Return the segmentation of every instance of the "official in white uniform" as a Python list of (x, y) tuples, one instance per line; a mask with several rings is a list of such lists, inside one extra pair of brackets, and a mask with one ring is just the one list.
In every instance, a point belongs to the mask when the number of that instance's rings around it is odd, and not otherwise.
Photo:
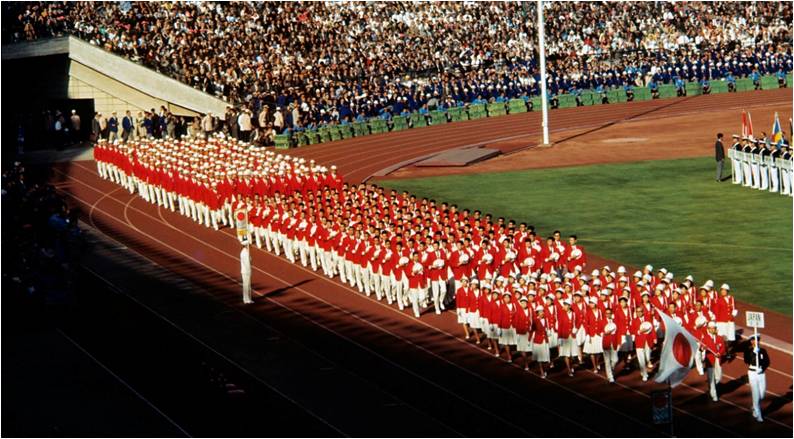
[(249, 304), (253, 303), (251, 296), (251, 266), (249, 244), (247, 240), (243, 240), (243, 246), (240, 255), (241, 272), (243, 291), (243, 300), (245, 304)]
[(744, 352), (744, 361), (748, 367), (748, 380), (751, 388), (752, 400), (752, 413), (754, 418), (759, 422), (763, 422), (762, 412), (760, 406), (761, 401), (763, 400), (766, 389), (766, 379), (765, 370), (769, 367), (770, 363), (769, 357), (766, 350), (760, 347), (760, 335), (754, 335), (750, 337), (750, 344)]

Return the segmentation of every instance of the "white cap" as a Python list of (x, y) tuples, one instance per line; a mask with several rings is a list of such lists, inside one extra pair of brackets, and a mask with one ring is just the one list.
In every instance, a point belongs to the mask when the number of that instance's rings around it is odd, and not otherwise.
[(623, 266), (619, 266), (617, 270), (617, 273), (620, 274), (625, 274), (627, 271), (625, 267)]
[(730, 288), (729, 284), (725, 283), (721, 285), (720, 289), (723, 290), (721, 289), (728, 290), (729, 292)]

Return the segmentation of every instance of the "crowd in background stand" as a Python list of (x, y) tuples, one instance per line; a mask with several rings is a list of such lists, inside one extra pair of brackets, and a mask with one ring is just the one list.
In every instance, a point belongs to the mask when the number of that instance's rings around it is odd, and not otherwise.
[[(3, 4), (3, 41), (19, 41), (71, 34), (242, 107), (236, 115), (214, 115), (214, 130), (239, 131), (237, 137), (266, 145), (275, 134), (378, 116), (386, 118), (403, 113), (539, 95), (539, 74), (535, 57), (536, 34), (535, 3), (449, 2), (332, 2), (293, 3), (259, 2), (27, 2)], [(550, 95), (576, 94), (585, 89), (600, 91), (621, 88), (630, 93), (633, 86), (694, 81), (725, 80), (769, 74), (783, 75), (792, 70), (791, 35), (792, 3), (785, 2), (545, 2), (545, 13)], [(181, 122), (186, 131), (206, 130), (201, 119)], [(232, 122), (235, 118), (252, 123), (249, 131)], [(152, 137), (169, 133), (156, 125)]]

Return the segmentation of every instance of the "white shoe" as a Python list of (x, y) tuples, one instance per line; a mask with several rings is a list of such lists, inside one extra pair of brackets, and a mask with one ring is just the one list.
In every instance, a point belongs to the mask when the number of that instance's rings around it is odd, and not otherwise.
[(441, 303), (440, 306), (441, 310), (445, 310), (445, 307), (443, 303)]
[(441, 311), (438, 309), (437, 308), (435, 312), (437, 315), (441, 315)]
[(420, 316), (420, 314), (415, 312), (414, 314), (416, 318), (419, 318)]
[(642, 381), (645, 382), (649, 381), (648, 380), (648, 378), (649, 377), (646, 376), (642, 377)]

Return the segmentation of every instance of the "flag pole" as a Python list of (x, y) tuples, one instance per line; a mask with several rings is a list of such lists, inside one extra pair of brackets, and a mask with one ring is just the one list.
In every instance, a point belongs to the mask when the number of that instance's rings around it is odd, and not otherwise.
[(673, 405), (672, 391), (672, 388), (670, 379), (668, 378), (667, 380), (669, 396), (670, 400), (670, 436), (675, 438), (674, 429)]
[(537, 23), (539, 39), (539, 55), (540, 71), (541, 93), (542, 120), (543, 140), (543, 146), (549, 146), (548, 109), (547, 82), (545, 47), (545, 33), (543, 11), (543, 0), (537, 0)]

